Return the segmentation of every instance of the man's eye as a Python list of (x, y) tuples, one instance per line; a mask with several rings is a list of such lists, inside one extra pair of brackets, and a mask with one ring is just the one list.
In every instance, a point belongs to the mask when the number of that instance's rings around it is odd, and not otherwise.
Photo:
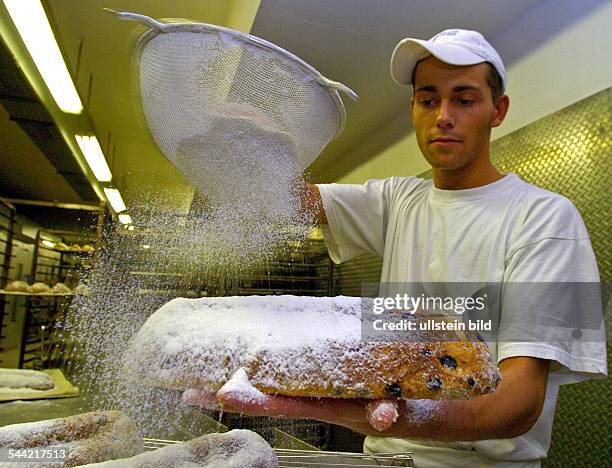
[(432, 105), (433, 103), (433, 99), (422, 99), (418, 102), (420, 102), (420, 104), (426, 107), (428, 107)]
[(459, 103), (464, 106), (468, 106), (473, 104), (474, 102), (474, 100), (470, 99), (458, 99)]

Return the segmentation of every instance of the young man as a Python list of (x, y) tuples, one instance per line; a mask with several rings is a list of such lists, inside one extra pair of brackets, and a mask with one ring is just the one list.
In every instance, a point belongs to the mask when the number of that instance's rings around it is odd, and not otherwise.
[[(419, 148), (432, 167), (433, 182), (409, 176), (369, 181), (362, 185), (320, 185), (307, 188), (309, 204), (316, 207), (332, 259), (339, 263), (368, 251), (383, 257), (382, 282), (475, 282), (480, 283), (599, 282), (598, 270), (584, 224), (574, 206), (564, 197), (529, 185), (513, 174), (500, 174), (489, 158), (490, 130), (502, 124), (510, 103), (504, 92), (506, 77), (502, 60), (489, 43), (477, 32), (456, 29), (443, 31), (429, 40), (405, 39), (396, 46), (391, 62), (392, 77), (400, 84), (413, 86), (414, 92), (410, 108)], [(603, 330), (601, 340), (557, 342), (554, 336), (541, 336), (525, 342), (510, 340), (489, 345), (504, 378), (494, 393), (474, 399), (428, 403), (409, 400), (398, 405), (399, 417), (389, 414), (374, 420), (372, 412), (385, 406), (353, 400), (327, 399), (303, 399), (269, 396), (263, 401), (249, 403), (226, 393), (220, 399), (226, 411), (291, 418), (311, 418), (345, 426), (367, 435), (365, 450), (376, 452), (413, 451), (417, 466), (537, 466), (549, 449), (555, 404), (559, 385), (607, 373)], [(504, 298), (500, 326), (512, 322), (512, 297)], [(205, 397), (191, 391), (187, 402), (206, 405)], [(536, 311), (546, 317), (571, 314), (572, 310)]]

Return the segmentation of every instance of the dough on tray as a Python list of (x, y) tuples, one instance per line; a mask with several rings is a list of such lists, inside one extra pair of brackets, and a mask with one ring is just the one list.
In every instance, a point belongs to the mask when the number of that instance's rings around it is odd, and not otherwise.
[(378, 342), (361, 340), (361, 298), (352, 297), (241, 296), (192, 299), (174, 299), (162, 307), (148, 319), (134, 338), (125, 356), (128, 376), (150, 385), (183, 390), (190, 388), (216, 392), (238, 371), (244, 369), (251, 385), (263, 393), (313, 397), (433, 399), (471, 398), (493, 391), (500, 379), (499, 369), (492, 363), (486, 343), (466, 341), (453, 332), (443, 332), (443, 342)]

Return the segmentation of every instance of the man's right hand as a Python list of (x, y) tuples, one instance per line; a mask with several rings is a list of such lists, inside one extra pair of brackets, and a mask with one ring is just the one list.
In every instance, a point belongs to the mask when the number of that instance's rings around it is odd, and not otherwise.
[(327, 219), (323, 205), (319, 189), (316, 185), (308, 183), (302, 177), (296, 179), (294, 187), (297, 194), (300, 200), (302, 210), (311, 213), (314, 219), (319, 225), (323, 224), (327, 224)]

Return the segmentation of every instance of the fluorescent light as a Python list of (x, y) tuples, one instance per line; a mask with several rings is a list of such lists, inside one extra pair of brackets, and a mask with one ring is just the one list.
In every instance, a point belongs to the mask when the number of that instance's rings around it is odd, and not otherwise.
[(150, 249), (150, 245), (146, 244), (144, 244), (142, 245), (143, 249)]
[(99, 143), (95, 136), (79, 135), (75, 135), (76, 140), (89, 166), (97, 180), (101, 182), (108, 182), (112, 180), (112, 174), (103, 153)]
[(118, 216), (119, 222), (125, 225), (131, 224), (132, 222), (131, 216), (128, 214), (119, 214)]
[(127, 225), (127, 230), (129, 231), (133, 231), (135, 230), (135, 226), (133, 225), (129, 225), (128, 227)]
[(4, 0), (5, 5), (28, 51), (55, 101), (60, 109), (65, 112), (75, 114), (81, 114), (83, 106), (67, 68), (40, 0)]
[(115, 212), (119, 213), (126, 210), (127, 208), (121, 196), (120, 192), (116, 189), (104, 188), (104, 192), (110, 204)]
[(50, 248), (54, 248), (56, 245), (55, 243), (45, 239), (41, 241), (41, 244), (45, 246), (46, 247)]

